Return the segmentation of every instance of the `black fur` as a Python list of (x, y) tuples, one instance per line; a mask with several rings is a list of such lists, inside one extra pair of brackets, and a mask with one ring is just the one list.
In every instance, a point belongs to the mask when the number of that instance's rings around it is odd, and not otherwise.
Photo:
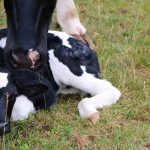
[[(23, 67), (30, 68), (31, 66), (27, 65), (30, 61), (25, 59), (26, 56), (27, 58), (27, 54), (31, 48), (39, 52), (40, 56), (40, 60), (36, 62), (35, 68), (42, 67), (46, 60), (47, 40), (47, 33), (49, 25), (51, 21), (52, 15), (56, 4), (56, 0), (8, 0), (4, 0), (4, 4), (7, 18), (7, 24), (8, 30), (6, 46), (6, 53), (8, 64), (10, 67), (14, 69)], [(23, 58), (24, 63), (20, 62)], [(17, 52), (20, 51), (21, 53)]]
[(0, 29), (0, 36), (1, 38), (5, 38), (8, 32), (8, 30), (6, 29)]

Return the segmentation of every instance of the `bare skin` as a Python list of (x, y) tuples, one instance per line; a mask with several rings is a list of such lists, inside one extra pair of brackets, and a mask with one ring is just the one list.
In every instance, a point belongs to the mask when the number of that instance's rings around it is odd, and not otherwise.
[(34, 66), (36, 62), (40, 57), (39, 53), (35, 50), (31, 49), (30, 48), (28, 55), (28, 59), (31, 60), (32, 64), (31, 68), (34, 68)]
[(90, 115), (88, 119), (93, 123), (91, 124), (96, 124), (99, 119), (99, 113), (97, 112), (95, 113), (91, 115)]

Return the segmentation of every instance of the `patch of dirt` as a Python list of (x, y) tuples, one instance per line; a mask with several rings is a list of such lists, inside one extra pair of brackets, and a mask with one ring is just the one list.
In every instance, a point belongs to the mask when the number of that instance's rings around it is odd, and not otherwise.
[(126, 9), (121, 8), (120, 11), (122, 14), (127, 14), (128, 12), (128, 10)]
[(49, 131), (51, 127), (49, 126), (51, 125), (43, 125), (42, 128), (44, 131)]
[(129, 25), (129, 23), (122, 23), (124, 22), (120, 23), (119, 25), (122, 29), (126, 29)]
[(92, 134), (90, 135), (81, 135), (80, 133), (76, 133), (74, 132), (71, 137), (71, 140), (73, 144), (78, 146), (78, 150), (82, 150), (81, 149), (88, 146), (88, 143), (89, 145), (91, 141), (92, 142), (96, 137), (96, 136)]
[(150, 83), (150, 69), (148, 68), (143, 68), (136, 70), (137, 75), (143, 79), (145, 81)]

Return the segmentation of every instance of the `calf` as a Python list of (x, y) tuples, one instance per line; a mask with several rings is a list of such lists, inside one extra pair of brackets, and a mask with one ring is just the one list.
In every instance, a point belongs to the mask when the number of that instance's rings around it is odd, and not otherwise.
[[(90, 119), (95, 124), (99, 118), (99, 114), (97, 109), (102, 108), (105, 106), (109, 106), (117, 101), (121, 95), (120, 91), (109, 82), (101, 78), (100, 74), (99, 66), (97, 58), (96, 53), (92, 50), (85, 44), (73, 38), (67, 34), (63, 32), (49, 31), (47, 36), (48, 56), (47, 65), (39, 72), (33, 72), (36, 79), (36, 73), (41, 75), (37, 82), (42, 81), (39, 83), (43, 84), (46, 83), (47, 88), (46, 92), (44, 89), (43, 93), (47, 93), (45, 99), (41, 100), (37, 105), (37, 101), (35, 95), (28, 95), (28, 91), (33, 88), (30, 84), (27, 89), (23, 87), (27, 86), (19, 86), (22, 81), (27, 81), (24, 79), (18, 79), (19, 76), (23, 76), (21, 74), (22, 70), (16, 75), (16, 71), (11, 73), (11, 79), (17, 88), (19, 94), (23, 93), (25, 96), (22, 96), (17, 99), (13, 108), (12, 115), (12, 120), (21, 120), (28, 117), (29, 113), (36, 109), (41, 108), (39, 105), (47, 103), (47, 107), (51, 106), (55, 101), (55, 92), (59, 93), (68, 94), (82, 92), (87, 93), (91, 95), (91, 97), (82, 99), (79, 103), (78, 106), (79, 113), (82, 118), (86, 118)], [(33, 92), (42, 93), (35, 88)], [(32, 109), (27, 111), (26, 112), (26, 108), (29, 108), (29, 104)], [(52, 91), (54, 96), (50, 97), (48, 93), (52, 93)], [(30, 82), (34, 81), (31, 77)], [(37, 85), (36, 88), (39, 85), (34, 83), (33, 85)], [(28, 76), (28, 81), (30, 78)], [(27, 98), (23, 98), (26, 96)]]

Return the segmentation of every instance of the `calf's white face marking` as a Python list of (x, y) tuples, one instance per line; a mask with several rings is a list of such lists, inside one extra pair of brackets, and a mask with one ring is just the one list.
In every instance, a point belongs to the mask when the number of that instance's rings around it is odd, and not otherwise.
[(9, 73), (1, 73), (0, 71), (0, 88), (5, 87), (6, 87), (6, 86), (8, 83), (8, 78), (7, 80), (8, 74)]
[(6, 37), (1, 39), (0, 40), (0, 47), (3, 48), (5, 47), (6, 43)]

